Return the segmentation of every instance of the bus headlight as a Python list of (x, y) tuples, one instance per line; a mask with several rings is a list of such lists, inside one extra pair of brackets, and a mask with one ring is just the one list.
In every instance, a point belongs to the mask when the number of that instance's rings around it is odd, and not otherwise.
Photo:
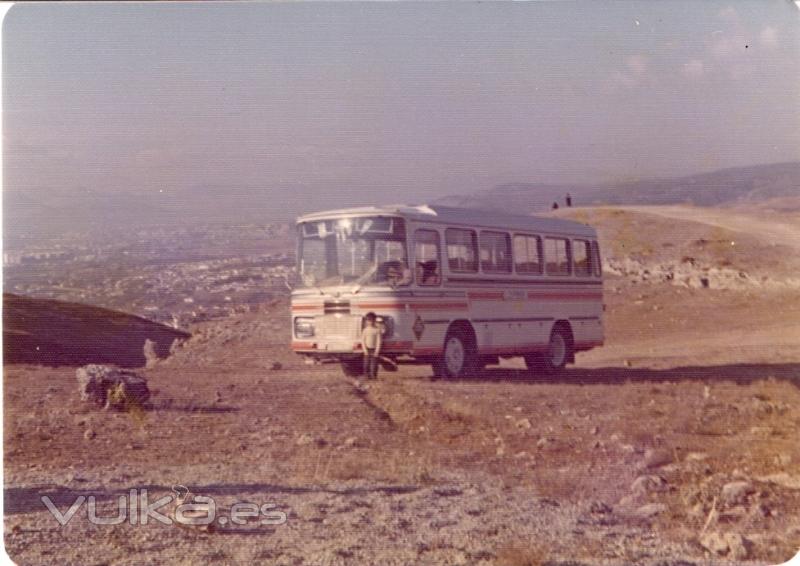
[(308, 338), (313, 337), (315, 333), (314, 322), (314, 317), (296, 317), (294, 320), (294, 328), (295, 336), (299, 338)]

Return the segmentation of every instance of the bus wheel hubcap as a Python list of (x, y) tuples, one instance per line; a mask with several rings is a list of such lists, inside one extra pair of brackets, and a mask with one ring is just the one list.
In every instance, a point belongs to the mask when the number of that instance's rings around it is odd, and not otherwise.
[(461, 341), (457, 338), (453, 337), (448, 340), (445, 352), (445, 362), (449, 373), (455, 375), (459, 373), (463, 367), (465, 354), (464, 347)]
[(551, 364), (557, 368), (563, 364), (566, 354), (566, 344), (562, 334), (554, 334), (550, 342), (550, 354)]

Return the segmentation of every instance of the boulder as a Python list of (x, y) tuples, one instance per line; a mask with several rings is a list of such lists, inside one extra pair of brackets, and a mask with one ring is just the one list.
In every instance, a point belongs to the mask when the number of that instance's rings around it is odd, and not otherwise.
[(748, 548), (750, 542), (739, 534), (730, 532), (721, 533), (713, 532), (702, 536), (699, 541), (701, 545), (712, 553), (719, 556), (724, 556), (730, 559), (739, 560), (746, 559), (749, 553)]
[(631, 490), (634, 494), (643, 495), (650, 492), (658, 491), (662, 491), (666, 489), (667, 483), (665, 479), (656, 475), (641, 475), (635, 479), (631, 486)]
[(144, 341), (143, 349), (143, 353), (145, 360), (147, 368), (151, 368), (158, 362), (159, 358), (156, 349), (156, 343), (148, 338)]
[(664, 466), (673, 462), (673, 455), (669, 450), (663, 449), (647, 449), (645, 452), (641, 467), (648, 469), (658, 468)]
[(727, 483), (722, 487), (721, 496), (721, 500), (726, 504), (730, 506), (740, 504), (745, 502), (748, 495), (754, 492), (753, 486), (747, 481), (741, 480)]
[(106, 409), (125, 410), (135, 406), (141, 406), (149, 400), (150, 394), (146, 379), (131, 371), (104, 365), (91, 364), (78, 368), (76, 372), (81, 399)]
[(633, 517), (643, 520), (649, 520), (662, 513), (667, 510), (667, 505), (660, 503), (649, 503), (639, 507), (632, 513)]

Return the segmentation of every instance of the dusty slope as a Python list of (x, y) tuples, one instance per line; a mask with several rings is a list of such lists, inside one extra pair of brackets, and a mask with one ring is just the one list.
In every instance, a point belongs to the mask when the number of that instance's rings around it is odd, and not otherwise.
[(679, 206), (633, 206), (597, 207), (597, 210), (621, 210), (656, 215), (681, 221), (690, 221), (722, 228), (726, 230), (747, 234), (761, 239), (770, 244), (782, 245), (794, 248), (800, 248), (800, 227), (796, 224), (773, 219), (768, 219), (750, 214), (723, 209), (718, 209), (703, 207)]
[[(800, 307), (795, 290), (754, 287), (741, 291), (696, 288), (610, 277), (606, 286), (608, 346), (579, 356), (578, 365), (557, 378), (531, 377), (513, 360), (468, 381), (430, 381), (428, 367), (405, 367), (360, 391), (330, 366), (307, 366), (287, 351), (288, 312), (285, 303), (223, 322), (200, 325), (182, 350), (147, 373), (156, 392), (152, 409), (142, 415), (104, 414), (79, 405), (72, 370), (11, 365), (5, 375), (7, 549), (19, 563), (139, 563), (149, 561), (303, 564), (519, 564), (568, 563), (649, 564), (776, 563), (800, 549), (800, 347)], [(92, 526), (81, 513), (63, 530), (43, 509), (39, 496), (49, 494), (64, 510), (78, 494), (98, 494), (103, 515), (111, 515), (113, 498), (133, 487), (147, 486), (152, 494), (167, 494), (179, 482), (228, 506), (235, 501), (274, 502), (289, 515), (285, 526), (246, 526), (209, 534), (168, 527)], [(649, 257), (684, 253), (708, 226), (665, 220), (670, 226), (657, 227), (651, 215), (594, 213), (604, 236), (641, 224), (690, 236), (664, 249), (655, 237)], [(739, 250), (729, 260), (749, 263), (772, 251), (756, 240), (741, 239)], [(698, 542), (718, 533), (741, 543), (714, 555)], [(741, 496), (722, 495), (725, 484), (748, 482)]]
[(69, 302), (27, 297), (7, 293), (3, 295), (3, 358), (6, 365), (23, 363), (50, 366), (79, 366), (89, 363), (114, 363), (122, 367), (137, 367), (146, 365), (142, 349), (147, 338), (154, 342), (156, 353), (161, 357), (166, 357), (174, 340), (182, 340), (188, 337), (187, 333), (132, 315), (99, 307)]

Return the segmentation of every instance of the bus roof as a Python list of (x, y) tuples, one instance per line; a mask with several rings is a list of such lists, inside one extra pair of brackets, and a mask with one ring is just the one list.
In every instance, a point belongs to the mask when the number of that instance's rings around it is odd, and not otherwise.
[(349, 216), (358, 216), (381, 215), (400, 216), (413, 220), (454, 225), (462, 225), (486, 228), (567, 234), (596, 238), (596, 230), (588, 225), (564, 219), (505, 213), (497, 211), (486, 211), (478, 209), (453, 207), (434, 205), (383, 205), (385, 206), (361, 207), (318, 212), (300, 216), (297, 221), (301, 222)]

